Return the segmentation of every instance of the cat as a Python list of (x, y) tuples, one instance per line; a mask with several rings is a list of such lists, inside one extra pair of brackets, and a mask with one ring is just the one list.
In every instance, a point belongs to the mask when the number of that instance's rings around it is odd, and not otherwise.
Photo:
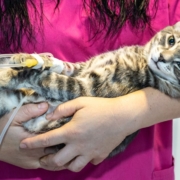
[[(50, 67), (43, 66), (43, 68), (35, 69), (29, 68), (4, 68), (0, 69), (0, 116), (2, 116), (10, 111), (14, 108), (24, 99), (24, 103), (48, 101), (50, 105), (49, 111), (52, 111), (57, 105), (72, 99), (82, 96), (111, 98), (120, 96), (148, 87), (152, 87), (157, 89), (173, 98), (180, 97), (180, 22), (173, 26), (169, 26), (158, 32), (145, 46), (135, 46), (123, 47), (116, 50), (104, 53), (96, 56), (85, 62), (79, 63), (69, 63), (60, 61), (54, 65)], [(33, 133), (41, 133), (60, 127), (71, 120), (71, 117), (64, 118), (57, 121), (49, 121), (45, 119), (46, 113), (42, 116), (31, 120), (21, 125), (25, 128), (25, 129)], [(109, 157), (113, 156), (123, 151), (138, 133), (137, 131), (125, 138), (123, 142), (110, 153)], [(17, 64), (28, 59), (33, 58), (31, 54), (21, 53), (17, 54), (14, 54), (9, 63), (13, 64)], [(38, 57), (42, 58), (45, 64), (53, 63), (53, 60), (48, 56), (39, 54)], [(2, 59), (1, 64), (6, 63), (7, 58)], [(62, 63), (64, 67), (62, 70)]]

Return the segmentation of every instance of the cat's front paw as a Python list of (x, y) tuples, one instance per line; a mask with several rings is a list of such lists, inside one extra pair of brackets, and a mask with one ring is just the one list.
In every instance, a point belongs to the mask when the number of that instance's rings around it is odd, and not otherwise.
[(15, 54), (11, 57), (10, 62), (10, 64), (16, 64), (18, 68), (24, 68), (41, 69), (43, 70), (46, 69), (56, 73), (61, 74), (64, 69), (64, 65), (63, 61), (60, 60), (53, 57), (53, 55), (49, 53), (43, 53), (39, 54), (33, 53), (35, 54), (22, 53), (18, 53), (20, 54)]
[(32, 56), (30, 54), (24, 53), (18, 53), (20, 54), (15, 54), (11, 57), (10, 62), (10, 64), (18, 64), (23, 66), (23, 63), (24, 65), (27, 59), (32, 59)]
[(18, 53), (20, 54), (15, 54), (10, 58), (10, 62), (8, 63), (13, 64), (12, 68), (20, 69), (27, 68), (25, 69), (29, 68), (30, 69), (36, 67), (39, 63), (37, 59), (35, 58), (30, 54), (26, 53)]

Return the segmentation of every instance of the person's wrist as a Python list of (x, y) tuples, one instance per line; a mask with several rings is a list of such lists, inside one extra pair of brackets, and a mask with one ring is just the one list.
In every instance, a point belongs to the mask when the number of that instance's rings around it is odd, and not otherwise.
[[(144, 115), (145, 114), (147, 110), (147, 106), (146, 101), (138, 102), (137, 95), (136, 93), (132, 93), (127, 95), (115, 98), (114, 107), (115, 117), (117, 121), (122, 121), (120, 120), (125, 121), (122, 123), (126, 123), (127, 128), (125, 134), (126, 132), (126, 136), (131, 134), (136, 131), (142, 128), (142, 123)], [(142, 99), (145, 99), (143, 96)], [(121, 109), (121, 111), (118, 110)], [(125, 119), (122, 119), (123, 118)]]

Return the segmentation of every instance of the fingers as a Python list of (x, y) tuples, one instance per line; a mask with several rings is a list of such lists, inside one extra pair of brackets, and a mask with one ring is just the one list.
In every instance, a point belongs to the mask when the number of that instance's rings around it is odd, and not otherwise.
[(51, 113), (46, 116), (47, 119), (49, 120), (53, 120), (60, 119), (60, 118), (72, 116), (75, 112), (82, 108), (80, 101), (81, 98), (77, 98), (79, 99), (75, 99), (62, 104), (57, 107), (54, 112)]
[(74, 172), (78, 172), (82, 170), (89, 162), (91, 160), (90, 157), (91, 156), (79, 155), (80, 154), (81, 154), (80, 150), (77, 149), (79, 148), (74, 148), (74, 146), (70, 144), (68, 145), (67, 145), (56, 153), (57, 154), (51, 154), (42, 158), (41, 157), (40, 163), (42, 168), (50, 170), (57, 170), (68, 169)]
[(94, 159), (90, 162), (94, 165), (98, 165), (99, 164), (103, 161), (104, 161), (104, 158), (96, 158), (98, 159)]
[(16, 120), (17, 118), (18, 123), (20, 123), (24, 122), (33, 118), (41, 115), (46, 112), (48, 108), (48, 104), (46, 103), (41, 103), (39, 104), (28, 104), (21, 107), (15, 117)]
[[(67, 142), (66, 141), (66, 135), (68, 135), (67, 131), (68, 131), (69, 126), (64, 125), (59, 131), (59, 129), (53, 130), (43, 134), (30, 138), (23, 140), (20, 145), (21, 148), (38, 148), (47, 147), (63, 143)], [(59, 119), (63, 117), (67, 117), (72, 115), (78, 110), (82, 108), (80, 104), (82, 103), (78, 103), (75, 101), (81, 101), (76, 99), (62, 104), (58, 106), (54, 112), (50, 114), (45, 118), (53, 120), (55, 119)], [(31, 111), (35, 113), (33, 115), (37, 115), (38, 111), (36, 113), (28, 106), (27, 107), (23, 107), (25, 108), (21, 110), (23, 112), (28, 112), (28, 114), (31, 114)], [(28, 118), (22, 118), (22, 120), (21, 121), (25, 119), (25, 120)], [(32, 108), (36, 108), (35, 109), (37, 108), (33, 106)], [(79, 99), (81, 99), (80, 97)], [(25, 114), (27, 113), (23, 113)], [(44, 107), (44, 104), (43, 105)], [(42, 109), (41, 110), (42, 112)]]
[[(40, 159), (40, 164), (41, 168), (48, 170), (55, 171), (57, 171), (62, 170), (67, 168), (63, 166), (53, 165), (54, 166), (50, 165), (53, 163), (50, 163), (50, 160), (54, 158), (55, 155), (54, 154), (50, 154), (46, 156), (44, 156), (44, 157)], [(56, 164), (55, 162), (54, 164)]]
[(58, 171), (66, 169), (65, 167), (56, 167), (44, 166), (42, 164), (40, 168), (51, 171)]
[(91, 160), (85, 156), (78, 156), (74, 158), (73, 159), (73, 160), (65, 164), (64, 164), (61, 162), (57, 161), (57, 154), (55, 155), (49, 155), (42, 158), (40, 162), (41, 166), (43, 169), (52, 170), (57, 171), (55, 170), (69, 169), (70, 171), (77, 172), (81, 171), (89, 162)]
[[(51, 167), (56, 166), (61, 167), (67, 164), (77, 156), (78, 153), (79, 155), (79, 152), (78, 151), (74, 149), (73, 148), (71, 145), (66, 145), (65, 147), (58, 151), (55, 155), (51, 156), (47, 156), (42, 159), (43, 164), (47, 164), (46, 165), (48, 164), (48, 166), (53, 166)], [(72, 150), (73, 149), (73, 152)]]
[(85, 156), (77, 156), (79, 157), (75, 157), (77, 158), (71, 162), (67, 167), (67, 169), (71, 170), (69, 171), (77, 172), (81, 171), (89, 162), (90, 160)]
[[(54, 154), (58, 152), (59, 150), (57, 146), (52, 146), (54, 147), (50, 147), (44, 148), (44, 153), (45, 155)], [(42, 157), (42, 156), (41, 155), (41, 157)]]
[(66, 143), (66, 136), (63, 134), (67, 134), (65, 129), (68, 129), (64, 127), (66, 127), (66, 125), (65, 125), (62, 127), (61, 128), (60, 132), (59, 129), (56, 129), (43, 134), (37, 135), (36, 136), (25, 139), (21, 142), (20, 147), (24, 149), (27, 148), (32, 149), (36, 148), (40, 148), (54, 146), (54, 145)]

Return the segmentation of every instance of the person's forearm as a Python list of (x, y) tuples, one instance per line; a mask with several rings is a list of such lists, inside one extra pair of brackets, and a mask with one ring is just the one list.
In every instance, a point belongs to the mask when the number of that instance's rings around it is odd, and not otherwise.
[(132, 121), (136, 124), (138, 129), (139, 129), (153, 125), (161, 122), (179, 117), (180, 117), (180, 99), (174, 99), (164, 94), (159, 91), (152, 88), (146, 88), (142, 90), (140, 90), (135, 92), (119, 98), (117, 98), (117, 103), (115, 107), (116, 109), (117, 115), (117, 119), (119, 115), (118, 112), (122, 114), (123, 113), (118, 111), (118, 108), (122, 106), (122, 105), (127, 107), (126, 108), (127, 112), (130, 111), (132, 112), (131, 117), (132, 117)]
[[(129, 135), (138, 130), (169, 119), (175, 118), (180, 116), (180, 101), (172, 99), (156, 90), (151, 88), (147, 88), (127, 95), (115, 98), (104, 98), (82, 97), (69, 101), (58, 106), (52, 114), (47, 118), (51, 121), (71, 116), (73, 117), (70, 122), (60, 128), (29, 138), (23, 140), (20, 145), (21, 148), (34, 149), (53, 146), (59, 144), (68, 144), (62, 150), (55, 154), (44, 157), (41, 161), (41, 166), (44, 168), (49, 170), (54, 169), (60, 169), (65, 167), (72, 171), (78, 171), (84, 167), (87, 163), (92, 162), (95, 164), (102, 162), (112, 151), (116, 147)], [(75, 157), (83, 157), (83, 162), (78, 169), (74, 166), (79, 160)], [(81, 158), (80, 162), (82, 162)], [(68, 166), (64, 165), (68, 164)]]

